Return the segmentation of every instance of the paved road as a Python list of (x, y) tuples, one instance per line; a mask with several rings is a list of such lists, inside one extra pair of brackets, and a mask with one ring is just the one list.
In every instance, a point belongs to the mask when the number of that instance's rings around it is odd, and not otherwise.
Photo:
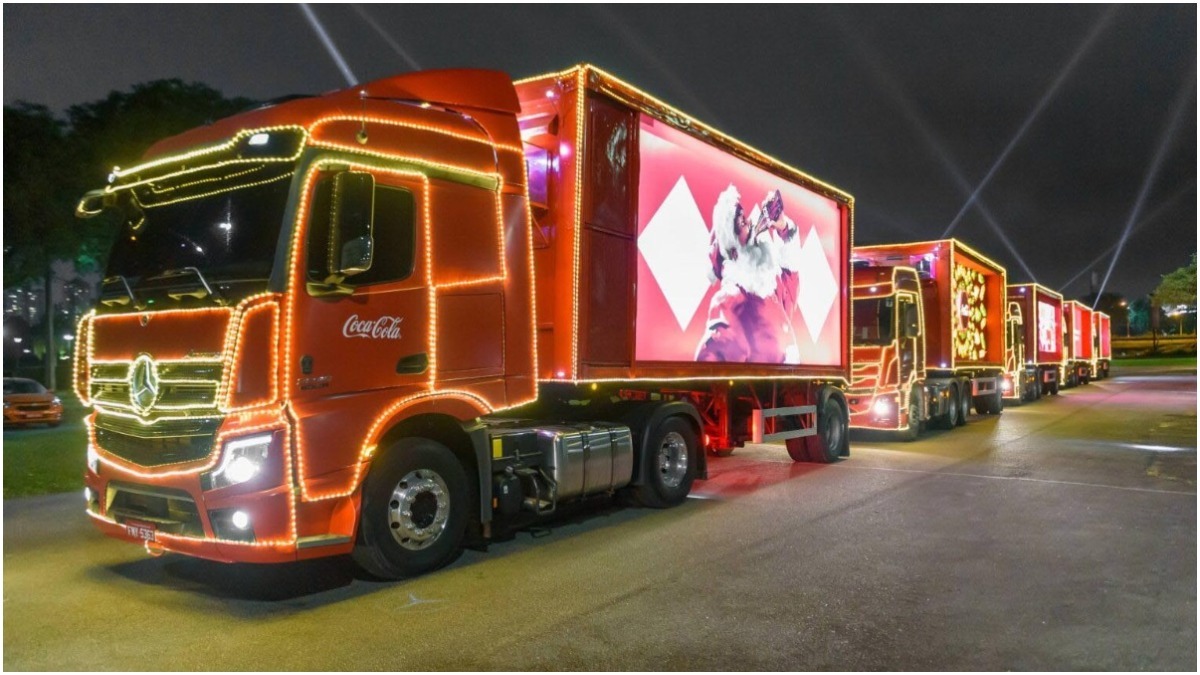
[(228, 566), (172, 556), (148, 558), (136, 547), (100, 537), (84, 520), (81, 493), (4, 503), (4, 668), (22, 670), (371, 669), (708, 670), (909, 669), (1194, 670), (1196, 666), (1196, 374), (1158, 372), (1155, 376), (1127, 374), (990, 418), (975, 417), (965, 429), (931, 433), (913, 445), (856, 438), (851, 459), (825, 467), (792, 464), (779, 447), (756, 446), (719, 461), (686, 505), (666, 511), (603, 508), (557, 522), (537, 537), (525, 533), (484, 553), (470, 552), (448, 569), (405, 583), (357, 580), (343, 559), (274, 567)]

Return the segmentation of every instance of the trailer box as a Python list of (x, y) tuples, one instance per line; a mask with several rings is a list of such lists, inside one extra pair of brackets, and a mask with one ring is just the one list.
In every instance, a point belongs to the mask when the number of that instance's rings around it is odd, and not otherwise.
[(921, 278), (926, 341), (926, 367), (930, 369), (1003, 369), (1005, 361), (1006, 269), (957, 240), (947, 240), (905, 244), (855, 247), (853, 260), (874, 266), (909, 267), (917, 270)]
[(641, 91), (596, 69), (578, 68), (516, 83), (522, 110), (519, 119), (527, 162), (534, 222), (540, 378), (552, 381), (731, 379), (751, 377), (849, 378), (850, 362), (848, 333), (852, 197), (681, 114)]
[(1094, 357), (1094, 349), (1092, 333), (1093, 327), (1092, 310), (1085, 305), (1077, 301), (1068, 301), (1066, 314), (1067, 318), (1067, 329), (1069, 338), (1067, 360), (1072, 361), (1091, 361)]
[(1016, 304), (1022, 309), (1024, 348), (1026, 362), (1035, 365), (1060, 365), (1063, 359), (1063, 300), (1061, 295), (1043, 286), (1036, 284), (1021, 284), (1009, 286), (1008, 300)]

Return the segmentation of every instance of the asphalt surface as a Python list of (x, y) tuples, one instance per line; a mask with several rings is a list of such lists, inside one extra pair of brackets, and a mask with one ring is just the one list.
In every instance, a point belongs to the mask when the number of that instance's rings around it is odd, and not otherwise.
[(850, 459), (828, 466), (792, 464), (781, 447), (755, 446), (711, 463), (711, 475), (682, 507), (661, 511), (601, 506), (479, 552), (469, 551), (451, 567), (415, 580), (390, 583), (361, 580), (343, 558), (271, 567), (221, 565), (177, 556), (147, 557), (140, 548), (99, 536), (83, 516), (82, 493), (4, 502), (4, 668), (10, 670), (527, 670), (860, 670), (1196, 670), (1196, 372), (1158, 371), (1117, 376), (945, 432), (931, 432), (914, 444), (855, 436)]

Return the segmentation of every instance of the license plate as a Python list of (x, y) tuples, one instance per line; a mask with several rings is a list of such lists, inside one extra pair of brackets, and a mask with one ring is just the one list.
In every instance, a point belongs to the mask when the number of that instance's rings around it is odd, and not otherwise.
[(126, 520), (124, 525), (128, 534), (132, 537), (147, 541), (155, 541), (156, 527), (153, 523), (149, 523), (140, 521)]

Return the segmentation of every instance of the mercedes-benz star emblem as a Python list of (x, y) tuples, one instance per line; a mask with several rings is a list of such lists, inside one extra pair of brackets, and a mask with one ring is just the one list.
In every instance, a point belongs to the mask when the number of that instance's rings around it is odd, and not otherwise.
[(143, 354), (137, 358), (131, 367), (130, 378), (130, 402), (135, 412), (145, 416), (158, 400), (160, 391), (160, 384), (156, 366), (148, 355)]

